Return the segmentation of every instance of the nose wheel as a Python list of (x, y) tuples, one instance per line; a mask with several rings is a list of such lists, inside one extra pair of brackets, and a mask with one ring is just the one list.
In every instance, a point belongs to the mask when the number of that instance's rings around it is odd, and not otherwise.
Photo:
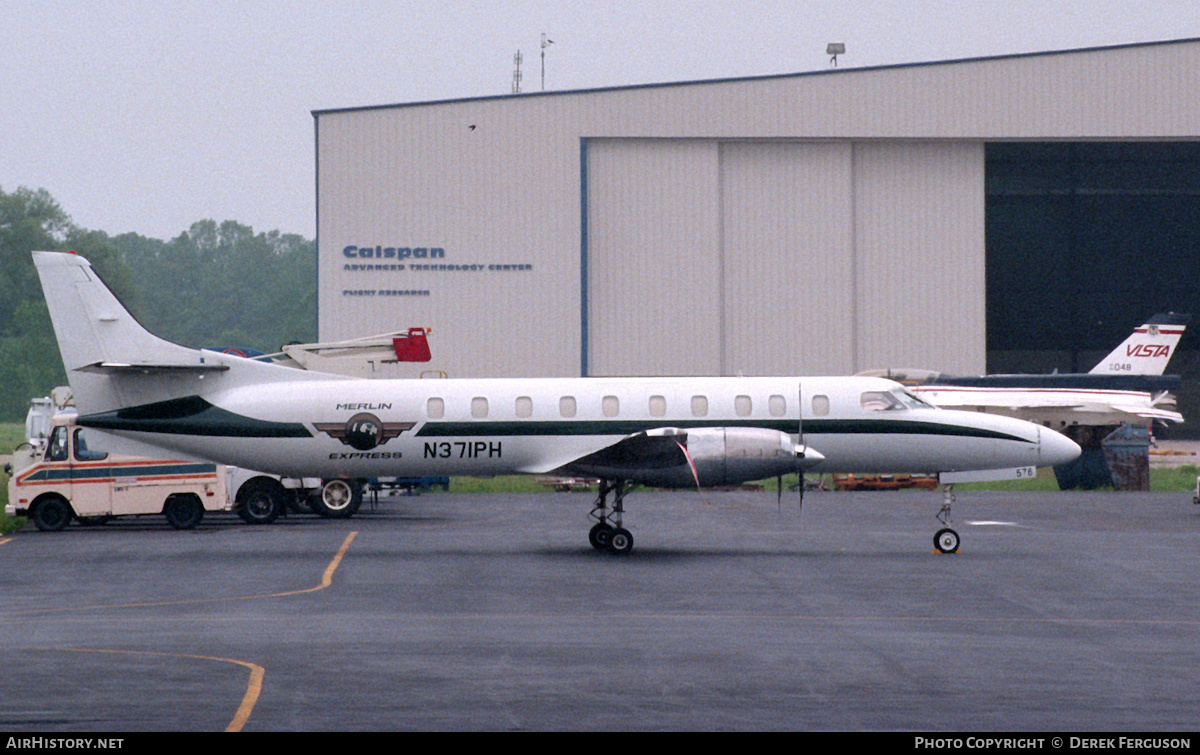
[(948, 528), (942, 528), (934, 535), (934, 544), (936, 549), (941, 553), (957, 553), (959, 545), (959, 536), (955, 530)]

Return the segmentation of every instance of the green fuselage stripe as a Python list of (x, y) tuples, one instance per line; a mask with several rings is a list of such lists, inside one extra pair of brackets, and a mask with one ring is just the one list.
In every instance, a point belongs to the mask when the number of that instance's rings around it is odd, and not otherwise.
[[(416, 434), (423, 437), (509, 437), (627, 435), (664, 427), (684, 429), (718, 427), (764, 428), (792, 434), (797, 432), (795, 419), (765, 419), (668, 421), (664, 419), (646, 420), (591, 420), (426, 422)], [(851, 420), (833, 420), (805, 419), (802, 430), (807, 435), (867, 435), (882, 434), (969, 437), (1010, 440), (1020, 442), (1034, 442), (1011, 434), (993, 430), (930, 422), (875, 419)]]

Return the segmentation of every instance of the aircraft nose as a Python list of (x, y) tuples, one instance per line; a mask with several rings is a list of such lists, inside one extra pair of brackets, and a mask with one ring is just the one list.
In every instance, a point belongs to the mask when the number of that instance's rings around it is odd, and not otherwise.
[(1077, 443), (1064, 435), (1048, 428), (1042, 428), (1039, 432), (1039, 466), (1055, 466), (1073, 461), (1081, 455), (1081, 448)]

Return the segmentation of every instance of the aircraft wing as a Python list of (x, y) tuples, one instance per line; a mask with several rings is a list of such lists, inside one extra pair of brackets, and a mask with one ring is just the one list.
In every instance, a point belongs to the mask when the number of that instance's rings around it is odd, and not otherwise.
[(675, 428), (659, 428), (620, 437), (597, 448), (593, 444), (579, 448), (568, 442), (555, 453), (545, 457), (534, 464), (524, 467), (519, 471), (532, 474), (544, 474), (560, 471), (570, 471), (577, 466), (588, 466), (596, 464), (638, 466), (649, 468), (658, 468), (686, 463), (680, 441), (686, 443), (686, 432)]
[(563, 455), (548, 458), (521, 471), (528, 472), (584, 475), (614, 479), (625, 479), (650, 485), (707, 487), (775, 476), (799, 471), (824, 459), (820, 452), (797, 445), (787, 433), (772, 429), (751, 427), (710, 427), (688, 428), (663, 427), (627, 435), (599, 448), (571, 452), (565, 449)]

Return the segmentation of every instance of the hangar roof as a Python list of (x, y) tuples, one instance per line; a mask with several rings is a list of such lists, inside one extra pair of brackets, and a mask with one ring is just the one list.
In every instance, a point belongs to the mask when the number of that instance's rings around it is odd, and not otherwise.
[[(1077, 104), (1091, 103), (1090, 113), (1118, 115), (1111, 108), (1126, 112), (1122, 122), (1141, 120), (1143, 133), (1123, 136), (1160, 137), (1200, 136), (1200, 108), (1187, 107), (1187, 103), (1200, 104), (1200, 37), (1175, 40), (864, 67), (848, 67), (783, 74), (627, 85), (613, 87), (523, 93), (313, 110), (314, 117), (377, 110), (497, 102), (513, 103), (585, 95), (634, 94), (656, 90), (757, 85), (800, 87), (812, 94), (814, 88), (837, 92), (834, 99), (820, 98), (819, 108), (855, 104), (856, 99), (881, 97), (883, 107), (875, 110), (892, 111), (888, 104), (923, 105), (925, 97), (912, 98), (916, 90), (931, 92), (940, 102), (952, 99), (961, 112), (991, 103), (993, 112), (1019, 104), (1018, 116), (1039, 120), (1046, 115), (1066, 115)], [(1143, 119), (1161, 113), (1168, 127), (1154, 131)], [(1097, 134), (1063, 133), (1064, 138), (1112, 137), (1117, 134), (1106, 129)], [(997, 133), (990, 136), (1020, 138), (1020, 129), (1009, 129), (1009, 134)], [(855, 129), (837, 136), (871, 136)], [(880, 133), (875, 136), (895, 136), (900, 134)]]

